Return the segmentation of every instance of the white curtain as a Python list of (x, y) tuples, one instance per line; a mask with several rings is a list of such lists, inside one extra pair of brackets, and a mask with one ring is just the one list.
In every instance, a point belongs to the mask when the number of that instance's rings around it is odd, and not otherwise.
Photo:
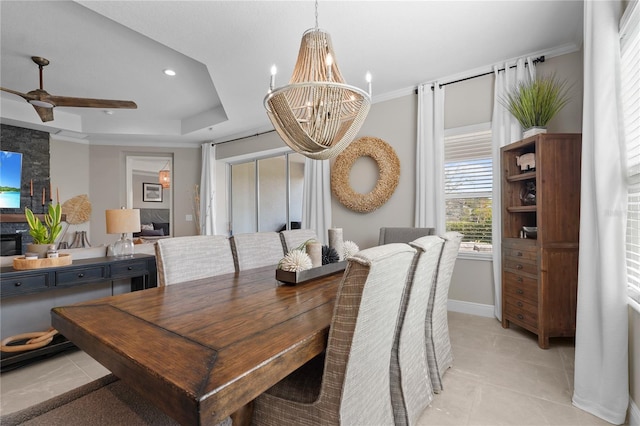
[(515, 67), (511, 68), (512, 64), (504, 64), (500, 67), (494, 66), (495, 83), (494, 88), (494, 104), (492, 118), (492, 158), (493, 164), (492, 229), (493, 262), (494, 284), (494, 313), (497, 319), (502, 319), (501, 284), (502, 267), (501, 262), (501, 193), (500, 148), (522, 138), (522, 130), (519, 123), (500, 102), (513, 87), (526, 80), (535, 78), (535, 66), (531, 58), (527, 58), (528, 72), (525, 66), (525, 59), (521, 58), (516, 61)]
[(419, 85), (418, 91), (417, 132), (416, 157), (416, 197), (414, 227), (434, 227), (437, 234), (445, 233), (444, 160), (444, 92), (438, 82)]
[(200, 193), (200, 235), (216, 235), (216, 230), (215, 222), (216, 220), (215, 214), (216, 178), (216, 146), (209, 142), (202, 144), (202, 151)]
[(627, 199), (625, 172), (625, 152), (620, 101), (620, 70), (618, 25), (622, 12), (622, 1), (584, 1), (584, 65), (583, 122), (579, 267), (573, 405), (615, 424), (624, 423), (629, 398), (628, 377), (628, 318), (625, 255), (625, 242)]
[(330, 173), (330, 164), (329, 160), (314, 160), (309, 158), (305, 158), (303, 193), (302, 228), (315, 230), (317, 236), (320, 243), (324, 245), (328, 243), (328, 229), (332, 227), (331, 204)]

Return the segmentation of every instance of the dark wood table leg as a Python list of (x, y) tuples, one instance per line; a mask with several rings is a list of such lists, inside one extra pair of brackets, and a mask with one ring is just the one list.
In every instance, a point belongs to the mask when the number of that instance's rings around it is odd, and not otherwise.
[(253, 401), (244, 406), (239, 409), (230, 416), (232, 420), (233, 426), (249, 426), (251, 423), (253, 412)]

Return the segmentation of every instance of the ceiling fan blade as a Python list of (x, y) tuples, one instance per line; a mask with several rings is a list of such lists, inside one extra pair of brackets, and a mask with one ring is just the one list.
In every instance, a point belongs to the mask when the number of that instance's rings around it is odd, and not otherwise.
[(53, 121), (53, 108), (49, 108), (41, 107), (34, 105), (33, 106), (34, 108), (40, 117), (43, 122)]
[(17, 95), (28, 101), (34, 99), (32, 96), (13, 90), (2, 87), (0, 87), (0, 90), (3, 91), (13, 94)]
[(136, 103), (132, 101), (99, 99), (69, 97), (61, 96), (49, 96), (49, 100), (54, 103), (58, 107), (78, 107), (101, 108), (112, 108), (137, 109)]

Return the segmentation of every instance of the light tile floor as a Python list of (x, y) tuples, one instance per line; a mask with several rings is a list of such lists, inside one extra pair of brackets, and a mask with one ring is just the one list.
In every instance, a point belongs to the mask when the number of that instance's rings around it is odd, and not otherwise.
[[(536, 336), (517, 327), (503, 329), (497, 320), (458, 313), (449, 312), (449, 325), (455, 365), (444, 375), (444, 390), (436, 395), (431, 405), (420, 418), (419, 425), (607, 425), (610, 424), (571, 405), (574, 350), (573, 339), (552, 339), (550, 349), (544, 351), (538, 347)], [(82, 351), (70, 351), (40, 362), (0, 374), (1, 415), (19, 410), (94, 380), (109, 372)]]

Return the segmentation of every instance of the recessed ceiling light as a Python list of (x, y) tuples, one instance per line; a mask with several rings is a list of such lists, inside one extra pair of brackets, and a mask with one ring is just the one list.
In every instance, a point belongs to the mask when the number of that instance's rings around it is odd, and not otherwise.
[(176, 74), (176, 72), (174, 70), (170, 69), (166, 69), (163, 71), (165, 75), (170, 76), (175, 76)]
[(104, 113), (108, 115), (113, 115), (114, 113), (113, 111), (109, 110), (104, 110)]

